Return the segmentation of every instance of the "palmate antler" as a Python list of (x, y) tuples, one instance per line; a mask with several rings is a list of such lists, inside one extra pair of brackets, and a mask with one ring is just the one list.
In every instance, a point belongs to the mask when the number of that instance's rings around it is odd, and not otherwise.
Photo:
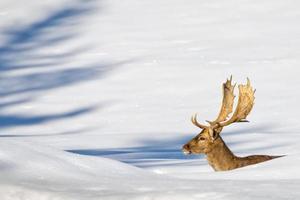
[(236, 122), (248, 122), (246, 119), (247, 115), (248, 116), (252, 109), (254, 104), (254, 99), (255, 99), (254, 95), (255, 91), (251, 86), (250, 81), (247, 77), (247, 84), (245, 85), (239, 85), (239, 97), (237, 106), (234, 113), (231, 118), (227, 121), (218, 123), (219, 126), (222, 127), (229, 125)]
[(218, 123), (226, 120), (227, 118), (233, 110), (233, 105), (235, 96), (234, 93), (234, 89), (236, 84), (232, 85), (232, 75), (229, 80), (227, 79), (228, 80), (224, 83), (223, 84), (223, 97), (221, 109), (218, 116), (216, 120), (212, 121), (213, 122), (208, 121), (211, 126), (213, 126)]
[(226, 120), (233, 110), (233, 105), (235, 96), (234, 95), (234, 89), (236, 84), (232, 85), (232, 75), (229, 80), (226, 81), (223, 85), (223, 99), (221, 109), (218, 116), (216, 120), (212, 121), (206, 121), (211, 125), (209, 126), (203, 125), (198, 122), (197, 121), (197, 117), (196, 115), (192, 116), (192, 123), (198, 127), (202, 129), (204, 129), (210, 127), (215, 129), (216, 128), (221, 128), (235, 122), (247, 122), (246, 118), (247, 116), (250, 112), (253, 107), (254, 103), (254, 96), (255, 90), (252, 89), (250, 82), (250, 81), (247, 77), (247, 84), (245, 85), (240, 84), (238, 87), (239, 89), (239, 97), (237, 106), (235, 110), (235, 111), (230, 119), (226, 121)]

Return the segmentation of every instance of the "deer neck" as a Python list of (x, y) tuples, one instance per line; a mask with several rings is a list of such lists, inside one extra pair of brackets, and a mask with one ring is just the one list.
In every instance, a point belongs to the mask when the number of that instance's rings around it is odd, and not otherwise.
[(214, 142), (213, 147), (210, 151), (206, 153), (206, 157), (208, 161), (208, 162), (215, 171), (222, 171), (227, 170), (234, 169), (236, 164), (235, 163), (237, 159), (237, 158), (231, 151), (224, 142), (221, 137), (218, 137)]
[(219, 137), (214, 141), (213, 146), (210, 151), (206, 153), (206, 157), (208, 161), (208, 162), (215, 171), (221, 171), (230, 170), (246, 166), (251, 165), (270, 160), (276, 158), (282, 157), (283, 156), (278, 156), (258, 155), (254, 155), (243, 157), (239, 157), (234, 155), (222, 139), (223, 138)]

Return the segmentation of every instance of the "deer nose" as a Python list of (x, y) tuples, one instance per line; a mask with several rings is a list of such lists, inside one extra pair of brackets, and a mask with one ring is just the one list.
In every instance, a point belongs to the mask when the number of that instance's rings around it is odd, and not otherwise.
[(189, 150), (190, 149), (190, 145), (189, 144), (185, 144), (183, 147), (183, 149)]
[(186, 154), (191, 154), (190, 145), (189, 144), (185, 144), (182, 149), (183, 153)]

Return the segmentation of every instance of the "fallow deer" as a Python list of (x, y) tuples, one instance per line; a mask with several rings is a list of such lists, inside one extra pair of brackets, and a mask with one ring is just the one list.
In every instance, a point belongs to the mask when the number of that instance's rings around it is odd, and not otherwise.
[(223, 85), (223, 99), (221, 109), (218, 116), (216, 120), (212, 121), (207, 121), (209, 125), (205, 125), (201, 124), (197, 121), (197, 115), (192, 116), (191, 120), (194, 125), (198, 127), (203, 130), (199, 134), (182, 147), (185, 154), (199, 154), (204, 153), (209, 164), (215, 171), (220, 171), (231, 170), (242, 167), (266, 161), (277, 158), (282, 156), (257, 155), (253, 155), (245, 157), (239, 157), (233, 154), (232, 152), (221, 138), (220, 134), (223, 128), (233, 123), (242, 122), (249, 122), (246, 119), (253, 107), (255, 98), (254, 96), (255, 90), (251, 87), (249, 79), (247, 77), (247, 83), (244, 85), (241, 84), (238, 86), (239, 90), (239, 97), (237, 105), (235, 110), (230, 119), (227, 119), (233, 110), (233, 105), (235, 96), (234, 93), (234, 89), (236, 84), (232, 85), (232, 75)]

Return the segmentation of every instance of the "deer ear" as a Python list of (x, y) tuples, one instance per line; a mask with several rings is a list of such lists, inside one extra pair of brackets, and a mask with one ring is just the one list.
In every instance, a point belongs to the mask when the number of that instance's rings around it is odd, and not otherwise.
[(219, 137), (219, 132), (216, 131), (212, 129), (209, 129), (209, 134), (212, 140), (215, 141), (213, 140), (217, 139), (218, 135)]

